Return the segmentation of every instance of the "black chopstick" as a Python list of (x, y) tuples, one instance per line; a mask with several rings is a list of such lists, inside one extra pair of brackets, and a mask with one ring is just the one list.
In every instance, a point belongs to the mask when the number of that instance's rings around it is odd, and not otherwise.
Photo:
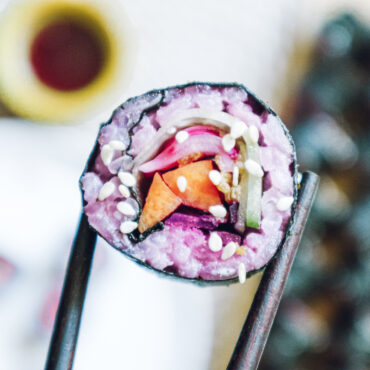
[[(269, 265), (266, 269), (256, 294), (250, 311), (241, 333), (227, 370), (256, 369), (260, 359), (279, 304), (284, 286), (303, 232), (319, 181), (317, 175), (309, 172), (303, 174), (293, 226), (291, 232), (279, 254)], [(64, 284), (52, 335), (45, 370), (66, 370), (72, 368), (80, 323), (87, 286), (93, 258), (96, 240), (96, 233), (89, 227), (86, 215), (82, 214), (76, 237), (73, 244), (65, 278)]]
[(305, 225), (311, 208), (319, 182), (319, 177), (310, 171), (303, 174), (299, 193), (297, 206), (293, 225), (291, 231), (282, 248), (276, 257), (266, 268), (256, 293), (250, 310), (242, 329), (237, 343), (227, 368), (227, 370), (256, 370), (260, 360), (272, 325), (275, 317), (285, 284), (287, 279), (304, 230)]
[(89, 227), (86, 214), (82, 214), (76, 236), (74, 240), (67, 268), (62, 292), (51, 338), (45, 370), (66, 370), (72, 368), (74, 355), (76, 346), (83, 307), (90, 272), (97, 238), (96, 233)]

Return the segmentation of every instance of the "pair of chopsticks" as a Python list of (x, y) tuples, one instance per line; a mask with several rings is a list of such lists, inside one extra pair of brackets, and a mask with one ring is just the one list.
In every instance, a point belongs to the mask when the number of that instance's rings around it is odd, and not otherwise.
[[(281, 249), (276, 256), (266, 268), (262, 278), (228, 366), (227, 370), (253, 370), (257, 369), (262, 354), (281, 299), (282, 293), (303, 233), (319, 182), (318, 176), (311, 172), (305, 172), (302, 177), (294, 220), (290, 233)], [(67, 268), (63, 289), (53, 329), (45, 370), (63, 370), (72, 369), (77, 340), (89, 275), (93, 259), (96, 240), (96, 233), (89, 227), (86, 215), (82, 214), (77, 234), (73, 244), (71, 253)]]

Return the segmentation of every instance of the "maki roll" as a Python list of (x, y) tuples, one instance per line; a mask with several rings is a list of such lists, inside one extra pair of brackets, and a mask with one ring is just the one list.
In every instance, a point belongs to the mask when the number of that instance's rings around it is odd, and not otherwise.
[(155, 90), (128, 100), (114, 112), (110, 120), (101, 126), (96, 144), (80, 181), (84, 202), (84, 211), (92, 228), (114, 247), (138, 263), (166, 274), (199, 281), (244, 281), (246, 277), (264, 267), (273, 257), (285, 239), (293, 216), (297, 191), (295, 149), (289, 133), (276, 114), (242, 85), (229, 84), (191, 83), (160, 90)]

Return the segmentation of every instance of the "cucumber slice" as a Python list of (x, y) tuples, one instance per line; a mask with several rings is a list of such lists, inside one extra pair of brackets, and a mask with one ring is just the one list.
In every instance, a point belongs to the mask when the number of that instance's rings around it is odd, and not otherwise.
[[(262, 185), (263, 177), (255, 176), (247, 173), (248, 178), (247, 191), (246, 214), (246, 220), (245, 220), (247, 227), (259, 229), (261, 224), (261, 209), (262, 189)], [(247, 147), (247, 159), (251, 159), (261, 165), (260, 156), (260, 152), (258, 142), (252, 141), (250, 137), (247, 132), (243, 137)]]
[[(237, 221), (234, 226), (235, 229), (241, 233), (244, 233), (246, 226), (246, 213), (248, 198), (248, 174), (246, 170), (241, 168), (240, 173), (240, 182), (239, 184), (241, 188), (241, 192), (239, 202), (239, 206), (238, 210)], [(241, 150), (242, 158), (244, 159), (246, 158), (244, 154), (247, 151), (245, 149), (244, 153)], [(242, 148), (241, 144), (239, 148)], [(243, 145), (245, 147), (244, 142)]]

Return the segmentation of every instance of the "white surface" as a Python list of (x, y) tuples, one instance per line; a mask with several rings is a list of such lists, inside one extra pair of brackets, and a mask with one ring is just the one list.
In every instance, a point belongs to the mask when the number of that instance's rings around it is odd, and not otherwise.
[[(69, 247), (77, 224), (80, 207), (80, 196), (77, 184), (88, 154), (96, 136), (98, 122), (78, 127), (53, 127), (41, 126), (3, 118), (0, 122), (0, 254), (12, 258), (19, 270), (17, 277), (0, 295), (0, 368), (5, 370), (42, 369), (45, 360), (49, 335), (42, 331), (38, 322), (42, 303), (50, 289), (62, 275)], [(96, 250), (97, 255), (105, 254), (106, 263), (99, 268), (94, 267), (90, 281), (74, 370), (110, 369), (193, 370), (225, 368), (248, 309), (258, 279), (250, 279), (242, 286), (203, 288), (162, 279), (130, 262), (101, 241)], [(294, 23), (295, 1), (289, 0), (252, 2), (243, 0), (234, 0), (228, 3), (212, 0), (177, 2), (168, 0), (157, 2), (138, 0), (126, 0), (125, 7), (136, 30), (137, 60), (128, 90), (123, 92), (122, 98), (140, 94), (150, 89), (194, 80), (217, 81), (237, 81), (245, 84), (268, 101), (285, 67), (286, 56), (290, 47), (290, 36)]]

